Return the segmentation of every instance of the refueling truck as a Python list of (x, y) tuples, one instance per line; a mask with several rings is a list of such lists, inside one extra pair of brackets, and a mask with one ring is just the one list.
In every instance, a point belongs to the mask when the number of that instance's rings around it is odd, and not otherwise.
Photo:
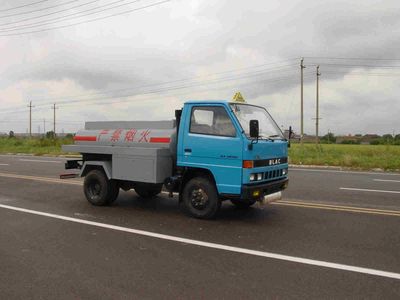
[(68, 160), (65, 165), (65, 169), (79, 169), (77, 176), (84, 177), (84, 194), (92, 205), (103, 206), (112, 204), (118, 196), (120, 189), (127, 191), (133, 189), (141, 198), (152, 198), (163, 191), (171, 197), (178, 192), (180, 205), (188, 215), (198, 218), (207, 219), (214, 218), (219, 211), (222, 201), (229, 200), (235, 205), (241, 208), (247, 208), (259, 201), (266, 203), (281, 199), (281, 193), (288, 185), (288, 143), (279, 127), (265, 108), (241, 102), (225, 101), (187, 101), (181, 110), (175, 110), (175, 119), (166, 121), (142, 121), (86, 122), (83, 130), (78, 131), (74, 137), (74, 145), (63, 145), (63, 151), (81, 153), (82, 159)]

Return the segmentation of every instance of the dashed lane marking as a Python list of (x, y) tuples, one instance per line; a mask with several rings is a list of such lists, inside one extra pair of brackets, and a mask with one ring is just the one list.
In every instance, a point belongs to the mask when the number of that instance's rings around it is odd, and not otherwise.
[(45, 160), (29, 159), (19, 159), (19, 161), (26, 162), (30, 162), (45, 163), (62, 163), (62, 161), (49, 160)]
[(389, 182), (400, 183), (400, 180), (391, 180), (377, 179), (373, 179), (373, 181), (380, 182)]
[(334, 173), (338, 173), (357, 174), (362, 175), (389, 176), (400, 176), (400, 173), (388, 173), (370, 172), (354, 171), (334, 170), (314, 169), (308, 169), (302, 168), (293, 167), (289, 168), (290, 171), (294, 171), (313, 172), (317, 172)]
[[(379, 215), (396, 216), (400, 216), (400, 211), (382, 210), (357, 207), (345, 206), (330, 205), (314, 202), (292, 201), (280, 200), (271, 204), (280, 205), (298, 207), (305, 208), (309, 208), (329, 210), (341, 211), (363, 213)], [(49, 183), (66, 184), (82, 186), (82, 182), (77, 180), (65, 179), (61, 179), (45, 177), (41, 177), (8, 173), (0, 173), (0, 177), (15, 178), (15, 179), (30, 180), (45, 182)], [(170, 193), (162, 191), (163, 194), (168, 194)], [(174, 195), (178, 195), (176, 192)]]
[(293, 201), (280, 200), (280, 201), (271, 203), (274, 205), (289, 206), (305, 208), (323, 209), (324, 210), (340, 211), (360, 213), (379, 215), (394, 216), (400, 217), (400, 211), (392, 210), (387, 210), (368, 208), (350, 206), (332, 205), (319, 203), (315, 202)]
[(399, 194), (400, 194), (400, 191), (384, 190), (369, 189), (353, 188), (340, 187), (339, 189), (342, 190), (356, 191), (367, 192), (386, 193)]
[(78, 185), (82, 185), (82, 182), (75, 180), (65, 180), (54, 178), (44, 177), (32, 176), (28, 175), (24, 175), (9, 173), (0, 173), (0, 176), (3, 177), (19, 179), (31, 180), (38, 181), (53, 183), (65, 184)]
[(153, 232), (124, 227), (81, 219), (75, 218), (49, 213), (0, 204), (0, 208), (56, 219), (70, 222), (83, 224), (132, 234), (154, 238), (164, 240), (193, 245), (208, 248), (249, 255), (290, 262), (320, 267), (364, 274), (400, 280), (400, 273), (397, 273), (374, 269), (331, 262), (311, 259), (274, 253), (243, 248), (220, 244), (185, 238)]

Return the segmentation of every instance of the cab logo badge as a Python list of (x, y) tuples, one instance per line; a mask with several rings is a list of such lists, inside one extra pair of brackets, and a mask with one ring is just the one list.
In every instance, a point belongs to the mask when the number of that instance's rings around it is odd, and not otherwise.
[(270, 159), (269, 161), (269, 165), (276, 165), (281, 164), (281, 159), (279, 158), (277, 159)]

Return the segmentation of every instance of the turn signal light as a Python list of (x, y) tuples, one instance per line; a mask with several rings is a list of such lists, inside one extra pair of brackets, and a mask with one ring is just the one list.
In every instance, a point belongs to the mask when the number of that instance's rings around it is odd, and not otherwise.
[(253, 168), (254, 166), (254, 164), (252, 160), (243, 160), (243, 168)]

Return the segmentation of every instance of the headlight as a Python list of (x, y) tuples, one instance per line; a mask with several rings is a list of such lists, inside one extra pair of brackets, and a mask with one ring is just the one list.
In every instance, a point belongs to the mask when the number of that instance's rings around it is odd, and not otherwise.
[(282, 171), (282, 175), (287, 175), (288, 173), (288, 169), (283, 169)]
[(263, 173), (251, 173), (249, 177), (250, 181), (258, 181), (263, 179)]

